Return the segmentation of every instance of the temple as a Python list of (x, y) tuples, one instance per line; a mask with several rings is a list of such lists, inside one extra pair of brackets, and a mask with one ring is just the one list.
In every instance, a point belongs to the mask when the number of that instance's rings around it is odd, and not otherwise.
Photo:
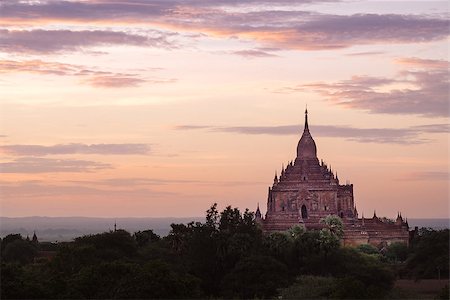
[(295, 225), (302, 224), (308, 229), (319, 229), (323, 226), (319, 220), (329, 215), (335, 215), (340, 217), (344, 224), (344, 232), (343, 245), (371, 244), (375, 246), (380, 246), (394, 242), (403, 242), (408, 244), (409, 238), (409, 229), (407, 221), (404, 220), (399, 212), (395, 221), (377, 217), (375, 212), (372, 218), (359, 218), (353, 195), (353, 184), (340, 184), (338, 177), (331, 168), (317, 158), (317, 149), (316, 144), (309, 130), (307, 109), (306, 109), (304, 130), (297, 147), (297, 158), (283, 167), (279, 176), (275, 174), (273, 185), (268, 189), (267, 210), (264, 218), (258, 206), (255, 216), (265, 232), (284, 231)]

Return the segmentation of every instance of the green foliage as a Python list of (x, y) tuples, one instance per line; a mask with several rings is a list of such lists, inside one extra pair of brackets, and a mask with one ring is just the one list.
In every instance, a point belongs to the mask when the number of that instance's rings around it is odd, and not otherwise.
[(1, 240), (1, 250), (2, 254), (8, 244), (14, 241), (19, 240), (23, 240), (22, 236), (19, 234), (10, 234), (6, 236)]
[(288, 232), (292, 239), (296, 240), (297, 239), (301, 237), (306, 231), (305, 227), (302, 225), (293, 225), (288, 231)]
[(449, 243), (450, 233), (449, 229), (438, 231), (427, 229), (422, 229), (418, 236), (412, 241), (411, 249), (411, 253), (406, 261), (406, 274), (411, 277), (416, 278), (438, 278), (439, 276), (442, 278), (449, 278)]
[(92, 298), (103, 299), (107, 298), (118, 299), (166, 298), (190, 298), (200, 296), (199, 280), (191, 275), (174, 271), (171, 266), (166, 263), (155, 261), (142, 264), (119, 262), (107, 262), (85, 267), (72, 278), (69, 285), (70, 288), (66, 297), (73, 298)]
[(312, 276), (302, 276), (298, 277), (294, 283), (290, 286), (281, 290), (281, 295), (282, 299), (326, 299), (330, 298), (336, 286), (336, 281), (333, 277)]
[(408, 253), (408, 248), (406, 244), (400, 242), (396, 242), (391, 244), (387, 247), (387, 252), (386, 250), (385, 255), (388, 259), (389, 260), (393, 262), (402, 262), (406, 260)]
[[(367, 298), (400, 297), (407, 294), (400, 290), (391, 291), (394, 279), (392, 271), (404, 268), (403, 274), (417, 278), (435, 278), (440, 276), (448, 279), (448, 246), (449, 231), (422, 230), (414, 240), (410, 249), (401, 244), (391, 244), (381, 256), (373, 246), (363, 245), (356, 248), (341, 248), (342, 221), (334, 216), (328, 216), (322, 220), (324, 228), (320, 230), (306, 230), (301, 226), (295, 226), (286, 231), (263, 234), (255, 221), (254, 214), (247, 210), (242, 213), (236, 208), (228, 206), (220, 213), (215, 203), (206, 213), (206, 221), (172, 225), (168, 236), (161, 238), (151, 230), (138, 231), (132, 235), (124, 230), (84, 236), (67, 243), (33, 243), (24, 239), (19, 235), (8, 235), (1, 242), (1, 299), (22, 298), (58, 299), (73, 298), (122, 299), (137, 298), (268, 298), (280, 295), (284, 298)], [(441, 297), (448, 297), (448, 290), (443, 290)]]
[(96, 250), (96, 254), (100, 259), (109, 260), (119, 259), (124, 256), (131, 256), (136, 253), (137, 249), (137, 244), (134, 238), (127, 231), (123, 230), (117, 230), (117, 231), (85, 236), (75, 239), (75, 244), (82, 246), (92, 246)]
[(331, 298), (350, 299), (382, 298), (389, 292), (393, 285), (394, 279), (391, 271), (379, 260), (373, 256), (361, 253), (357, 249), (344, 248), (334, 249), (332, 256), (329, 256), (325, 268), (316, 259), (314, 264), (320, 268), (308, 271), (313, 271), (322, 276), (300, 276), (293, 285), (282, 291), (283, 298), (285, 297), (289, 299)]
[(356, 249), (362, 253), (375, 255), (378, 254), (379, 254), (379, 250), (375, 247), (369, 244), (361, 244), (356, 247)]
[(246, 299), (253, 298), (268, 298), (273, 296), (277, 293), (277, 289), (287, 284), (288, 280), (287, 271), (288, 271), (286, 266), (278, 261), (268, 256), (252, 256), (243, 259), (224, 277), (221, 288), (223, 296), (231, 298), (242, 298)]
[(341, 218), (335, 215), (329, 215), (319, 221), (323, 223), (330, 232), (339, 239), (343, 238), (344, 233), (343, 228), (343, 223)]
[(145, 231), (141, 231), (135, 232), (133, 236), (139, 248), (149, 244), (160, 240), (160, 236), (154, 233), (153, 230), (143, 230)]
[(2, 256), (4, 261), (9, 262), (18, 262), (24, 264), (31, 263), (34, 259), (37, 253), (37, 249), (35, 245), (28, 241), (21, 239), (17, 239), (8, 242), (2, 252)]

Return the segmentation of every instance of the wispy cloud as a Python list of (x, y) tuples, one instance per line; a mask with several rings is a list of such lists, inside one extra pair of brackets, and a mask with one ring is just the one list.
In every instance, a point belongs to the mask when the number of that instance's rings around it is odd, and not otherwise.
[(427, 59), (423, 59), (415, 57), (407, 57), (403, 58), (399, 58), (394, 61), (399, 64), (404, 65), (411, 67), (415, 67), (423, 69), (439, 69), (448, 70), (450, 66), (450, 62), (443, 60)]
[(419, 69), (400, 72), (395, 78), (391, 78), (364, 76), (355, 76), (348, 80), (343, 80), (335, 82), (317, 82), (282, 88), (274, 91), (280, 93), (289, 93), (301, 91), (314, 91), (325, 97), (329, 102), (348, 108), (365, 110), (374, 113), (399, 114), (413, 114), (431, 117), (446, 117), (449, 113), (449, 75), (448, 70), (449, 62), (440, 60), (429, 60), (413, 58), (396, 59), (398, 63), (410, 65)]
[(267, 51), (265, 51), (258, 49), (251, 49), (249, 50), (244, 50), (234, 51), (230, 53), (233, 54), (247, 58), (259, 58), (272, 57), (276, 57), (278, 56)]
[(159, 191), (147, 188), (135, 188), (137, 187), (128, 188), (124, 186), (120, 186), (115, 188), (109, 187), (107, 189), (103, 188), (78, 184), (56, 183), (51, 183), (40, 181), (21, 181), (19, 182), (0, 182), (0, 188), (2, 192), (2, 196), (6, 199), (10, 199), (34, 197), (46, 197), (53, 196), (64, 197), (65, 195), (76, 196), (84, 196), (97, 197), (109, 199), (112, 197), (115, 199), (119, 198), (128, 201), (133, 200), (138, 201), (151, 199), (152, 197), (159, 196), (175, 195), (178, 193), (165, 191)]
[[(50, 21), (69, 24), (91, 22), (107, 25), (112, 23), (145, 24), (165, 29), (219, 36), (236, 37), (258, 41), (262, 44), (287, 49), (316, 50), (346, 48), (356, 45), (404, 43), (420, 43), (445, 39), (448, 35), (448, 19), (431, 16), (390, 14), (385, 15), (375, 14), (364, 14), (342, 15), (322, 14), (301, 10), (301, 5), (315, 1), (172, 1), (151, 1), (129, 0), (127, 1), (72, 1), (18, 2), (4, 1), (1, 8), (4, 24), (41, 24)], [(229, 9), (237, 4), (244, 5), (247, 9), (239, 11)]]
[(191, 185), (224, 186), (222, 187), (231, 186), (245, 186), (266, 184), (265, 182), (249, 181), (222, 181), (206, 180), (184, 179), (175, 179), (153, 178), (110, 178), (108, 179), (99, 180), (93, 181), (76, 181), (64, 182), (67, 183), (73, 183), (78, 184), (99, 186), (112, 187), (128, 186), (129, 187), (149, 186), (170, 185), (178, 185), (180, 184)]
[(400, 178), (399, 176), (398, 180), (405, 181), (419, 181), (417, 180), (424, 181), (436, 180), (439, 181), (449, 181), (450, 179), (450, 173), (447, 171), (424, 171), (420, 172), (414, 172), (403, 174)]
[(50, 62), (39, 60), (27, 60), (23, 61), (5, 60), (0, 60), (0, 73), (29, 73), (45, 75), (71, 76), (80, 78), (80, 82), (96, 87), (109, 88), (116, 88), (133, 87), (145, 84), (173, 83), (176, 79), (145, 78), (141, 75), (130, 73), (121, 73), (98, 70), (79, 65), (61, 63), (57, 62)]
[(380, 55), (385, 54), (385, 52), (379, 51), (366, 51), (364, 52), (355, 52), (346, 54), (346, 56), (369, 56)]
[(82, 81), (94, 87), (114, 88), (129, 87), (138, 86), (147, 81), (143, 79), (125, 75), (119, 75), (115, 75), (97, 76), (88, 78)]
[(45, 30), (41, 29), (27, 30), (16, 30), (0, 29), (0, 51), (9, 53), (14, 52), (32, 54), (45, 54), (63, 52), (68, 52), (81, 50), (86, 47), (99, 46), (122, 45), (127, 45), (151, 47), (166, 48), (174, 48), (175, 44), (168, 39), (172, 34), (168, 34), (155, 30), (147, 32), (147, 35), (140, 35), (117, 31), (95, 30), (84, 30), (80, 31), (64, 30)]
[(69, 144), (58, 144), (49, 146), (39, 145), (8, 145), (0, 146), (0, 151), (8, 155), (23, 156), (39, 156), (56, 155), (79, 154), (90, 154), (113, 155), (145, 155), (150, 154), (151, 150), (150, 145), (144, 144), (90, 144), (73, 143)]
[[(369, 143), (408, 144), (426, 143), (429, 139), (421, 137), (422, 134), (429, 133), (446, 133), (450, 132), (450, 124), (429, 124), (431, 125), (416, 126), (405, 128), (358, 128), (347, 126), (315, 125), (309, 126), (313, 136), (344, 138), (348, 140), (364, 143)], [(212, 132), (222, 132), (243, 134), (256, 135), (266, 134), (267, 135), (297, 135), (301, 134), (301, 125), (267, 126), (232, 126), (228, 127), (206, 126), (196, 126), (182, 125), (173, 127), (176, 130), (206, 130)]]
[(98, 170), (112, 168), (112, 165), (104, 163), (82, 160), (58, 159), (54, 159), (31, 157), (22, 157), (9, 162), (0, 163), (0, 173), (50, 173), (73, 172), (92, 172)]

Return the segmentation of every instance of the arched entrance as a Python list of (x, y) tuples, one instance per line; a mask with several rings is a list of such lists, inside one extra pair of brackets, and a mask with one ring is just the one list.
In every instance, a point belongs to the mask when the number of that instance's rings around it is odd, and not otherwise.
[(307, 219), (308, 215), (306, 206), (304, 205), (302, 205), (301, 209), (301, 213), (302, 219)]

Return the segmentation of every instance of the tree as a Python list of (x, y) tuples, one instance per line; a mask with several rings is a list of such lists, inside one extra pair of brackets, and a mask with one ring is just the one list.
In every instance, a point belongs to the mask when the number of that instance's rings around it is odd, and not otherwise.
[(385, 255), (390, 261), (397, 262), (402, 262), (406, 260), (408, 252), (408, 249), (406, 244), (401, 242), (396, 242), (389, 245), (388, 246)]
[(1, 241), (1, 252), (3, 253), (4, 250), (7, 245), (12, 242), (16, 240), (23, 240), (23, 237), (19, 234), (8, 234), (8, 235), (4, 237)]
[(292, 239), (296, 240), (297, 239), (301, 237), (306, 231), (305, 227), (302, 225), (293, 225), (288, 231), (288, 232)]
[(160, 240), (160, 236), (154, 233), (153, 230), (143, 230), (145, 231), (141, 231), (135, 232), (133, 236), (137, 243), (138, 247), (142, 247), (152, 242), (154, 242)]
[(449, 245), (450, 231), (449, 229), (437, 231), (429, 229), (422, 228), (417, 237), (412, 242), (411, 253), (407, 259), (405, 269), (407, 275), (416, 279), (439, 278), (449, 278)]
[(35, 257), (37, 253), (37, 249), (31, 242), (20, 239), (15, 239), (15, 240), (8, 242), (5, 248), (2, 252), (3, 259), (8, 262), (18, 262), (24, 264), (31, 263)]
[(288, 284), (288, 271), (285, 265), (271, 257), (267, 256), (251, 256), (244, 259), (237, 263), (235, 267), (223, 279), (221, 286), (222, 295), (228, 298), (243, 298), (247, 299), (252, 298), (270, 298), (277, 294), (277, 289)]
[(115, 262), (105, 262), (91, 266), (87, 266), (73, 277), (67, 297), (71, 298), (124, 299), (182, 298), (197, 297), (200, 295), (199, 284), (199, 280), (191, 275), (181, 272), (177, 272), (169, 265), (163, 262), (153, 261), (142, 264), (117, 261)]
[(379, 254), (379, 252), (377, 248), (369, 244), (361, 244), (356, 247), (357, 250), (363, 253), (368, 254)]
[(286, 288), (282, 289), (280, 294), (282, 299), (326, 299), (331, 298), (332, 293), (336, 288), (336, 279), (331, 277), (313, 276), (308, 275), (304, 275), (297, 278), (293, 284)]
[(329, 231), (339, 239), (341, 239), (342, 238), (344, 233), (343, 228), (343, 223), (341, 218), (335, 215), (329, 215), (319, 221), (321, 222), (320, 223), (324, 224)]

